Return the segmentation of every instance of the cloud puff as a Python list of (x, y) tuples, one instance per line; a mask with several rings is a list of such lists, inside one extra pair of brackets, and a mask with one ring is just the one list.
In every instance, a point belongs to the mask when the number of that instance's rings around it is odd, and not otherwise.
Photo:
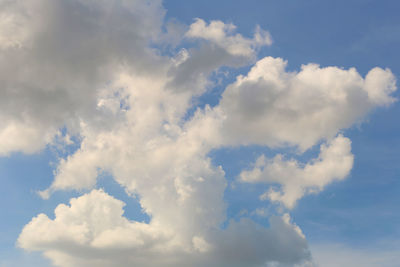
[(246, 38), (239, 34), (234, 34), (236, 26), (232, 24), (226, 24), (221, 21), (211, 21), (208, 25), (203, 19), (197, 19), (191, 26), (186, 34), (187, 37), (207, 40), (213, 44), (226, 50), (230, 54), (240, 56), (253, 58), (255, 57), (256, 49), (262, 46), (272, 44), (272, 40), (270, 34), (257, 26), (253, 39)]
[(299, 146), (301, 150), (306, 150), (322, 139), (329, 139), (334, 137), (340, 129), (345, 129), (358, 122), (374, 108), (392, 103), (394, 100), (390, 95), (396, 88), (394, 75), (387, 69), (373, 68), (363, 79), (354, 68), (347, 70), (336, 67), (328, 67), (322, 68), (315, 64), (302, 65), (300, 72), (289, 72), (285, 70), (287, 62), (280, 58), (265, 57), (257, 62), (246, 76), (239, 76), (235, 82), (226, 88), (219, 107), (225, 116), (223, 131), (227, 142), (233, 143), (265, 145), (275, 147), (290, 145)]
[(170, 69), (170, 74), (173, 78), (169, 85), (174, 90), (189, 90), (197, 92), (197, 94), (201, 94), (209, 84), (207, 84), (207, 76), (212, 72), (223, 66), (234, 67), (238, 67), (247, 65), (255, 60), (257, 52), (261, 47), (271, 45), (272, 41), (269, 33), (259, 27), (256, 28), (254, 35), (252, 39), (243, 37), (240, 33), (235, 33), (236, 26), (232, 24), (226, 24), (221, 21), (211, 21), (208, 25), (203, 19), (197, 19), (189, 27), (184, 36), (187, 40), (200, 41), (199, 47), (190, 50), (182, 49), (178, 60), (176, 66)]
[(42, 214), (34, 218), (23, 230), (18, 241), (18, 245), (29, 250), (44, 250), (47, 257), (51, 259), (58, 266), (130, 266), (134, 265), (147, 266), (259, 266), (271, 261), (292, 264), (309, 257), (306, 241), (299, 228), (291, 224), (289, 215), (271, 218), (271, 225), (268, 230), (247, 219), (230, 223), (227, 229), (223, 230), (216, 227), (189, 237), (188, 243), (182, 243), (180, 230), (171, 228), (152, 219), (150, 224), (131, 221), (122, 216), (124, 203), (110, 196), (101, 190), (93, 190), (92, 192), (70, 201), (70, 206), (60, 204), (55, 211), (55, 216), (53, 220)]
[(257, 160), (252, 170), (244, 171), (240, 174), (240, 181), (250, 183), (264, 183), (277, 184), (281, 185), (281, 189), (277, 190), (273, 188), (261, 195), (261, 199), (269, 199), (272, 201), (282, 202), (287, 208), (293, 208), (297, 200), (304, 195), (321, 191), (325, 186), (333, 181), (344, 179), (350, 172), (352, 168), (354, 158), (351, 152), (351, 143), (349, 139), (339, 135), (327, 145), (323, 144), (320, 149), (320, 155), (303, 166), (295, 160), (285, 160), (281, 154), (277, 155), (272, 159), (267, 160), (264, 155), (260, 156)]

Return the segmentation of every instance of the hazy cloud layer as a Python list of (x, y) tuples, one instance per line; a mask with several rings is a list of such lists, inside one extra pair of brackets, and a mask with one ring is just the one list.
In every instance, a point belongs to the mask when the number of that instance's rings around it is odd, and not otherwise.
[[(47, 145), (69, 147), (73, 135), (81, 144), (75, 152), (59, 161), (52, 184), (39, 193), (46, 199), (56, 190), (88, 190), (86, 194), (70, 201), (70, 205), (60, 204), (55, 211), (55, 219), (41, 213), (23, 228), (17, 244), (24, 249), (41, 251), (57, 266), (225, 266), (313, 266), (305, 237), (286, 212), (269, 218), (270, 227), (259, 226), (249, 218), (227, 222), (224, 194), (227, 184), (223, 167), (213, 165), (208, 155), (210, 151), (223, 147), (253, 144), (274, 148), (295, 147), (300, 153), (323, 141), (319, 157), (303, 165), (295, 160), (279, 155), (270, 160), (262, 156), (239, 177), (242, 182), (261, 183), (267, 188), (262, 198), (281, 202), (291, 209), (304, 194), (321, 191), (331, 181), (343, 179), (350, 173), (353, 162), (350, 140), (338, 133), (360, 121), (374, 108), (391, 104), (394, 100), (390, 95), (396, 88), (394, 77), (390, 70), (372, 69), (363, 79), (354, 68), (347, 70), (336, 67), (322, 68), (315, 64), (304, 65), (299, 72), (286, 72), (286, 60), (268, 57), (257, 60), (257, 50), (272, 43), (269, 33), (257, 27), (252, 38), (236, 33), (234, 24), (197, 19), (190, 25), (167, 25), (167, 31), (163, 31), (165, 11), (159, 1), (93, 1), (73, 0), (2, 1), (0, 11), (0, 155), (7, 155), (15, 151), (30, 153), (38, 152)], [(209, 77), (223, 66), (232, 68), (254, 64), (248, 73), (237, 77), (235, 82), (227, 86), (217, 106), (200, 108), (192, 116), (188, 117), (194, 98), (213, 88)], [(150, 223), (129, 220), (123, 216), (123, 203), (101, 190), (94, 190), (99, 174), (107, 172), (132, 196), (137, 196), (144, 213), (150, 216)], [(185, 47), (169, 56), (163, 55), (161, 47), (172, 40)]]

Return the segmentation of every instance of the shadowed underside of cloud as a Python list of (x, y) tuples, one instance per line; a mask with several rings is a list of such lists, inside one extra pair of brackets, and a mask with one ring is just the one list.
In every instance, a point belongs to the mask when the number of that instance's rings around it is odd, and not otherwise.
[[(0, 155), (8, 155), (15, 151), (35, 153), (47, 146), (68, 146), (71, 142), (70, 136), (79, 136), (80, 148), (59, 161), (52, 184), (39, 194), (46, 199), (56, 190), (87, 190), (91, 192), (56, 207), (54, 220), (41, 213), (24, 227), (17, 243), (24, 249), (42, 251), (57, 266), (269, 266), (311, 266), (311, 258), (305, 237), (286, 212), (269, 219), (270, 225), (267, 229), (247, 218), (229, 222), (226, 228), (220, 228), (226, 220), (226, 204), (223, 197), (227, 182), (222, 167), (213, 165), (208, 155), (211, 150), (226, 146), (259, 145), (273, 148), (294, 147), (301, 153), (321, 142), (320, 155), (304, 165), (280, 155), (270, 160), (261, 156), (250, 170), (242, 170), (240, 182), (262, 183), (268, 189), (262, 198), (280, 202), (290, 209), (303, 195), (321, 190), (331, 182), (345, 178), (351, 171), (353, 160), (351, 141), (338, 132), (361, 121), (374, 108), (391, 104), (394, 100), (390, 95), (396, 88), (394, 76), (388, 69), (374, 68), (363, 79), (354, 68), (347, 70), (336, 67), (322, 68), (315, 64), (304, 65), (299, 72), (287, 72), (284, 59), (268, 57), (257, 60), (257, 52), (262, 46), (271, 45), (271, 36), (257, 26), (252, 39), (235, 32), (235, 26), (218, 21), (206, 22), (198, 18), (178, 36), (163, 32), (165, 12), (160, 1), (92, 1), (70, 0), (10, 1), (2, 0), (0, 6), (0, 33), (7, 33), (7, 38), (0, 38)], [(101, 190), (94, 190), (100, 172), (108, 172), (130, 194), (139, 196), (141, 209), (152, 218), (149, 223), (128, 220), (123, 215), (123, 203)], [(234, 82), (227, 86), (217, 106), (198, 108), (193, 117), (187, 118), (187, 111), (193, 107), (193, 99), (211, 89), (214, 84), (209, 77), (223, 66), (232, 68), (253, 65), (247, 74), (238, 76)], [(156, 48), (164, 45), (171, 46), (175, 56), (164, 55)], [(177, 52), (172, 43), (181, 42), (188, 47)]]
[(231, 222), (227, 229), (221, 230), (217, 226), (211, 227), (205, 231), (200, 228), (196, 235), (188, 236), (184, 229), (177, 232), (163, 224), (159, 224), (154, 219), (150, 224), (131, 221), (122, 216), (124, 203), (108, 195), (101, 190), (93, 190), (92, 192), (70, 201), (70, 206), (62, 204), (55, 209), (55, 220), (49, 219), (46, 215), (41, 214), (33, 219), (24, 229), (19, 238), (19, 245), (28, 249), (44, 250), (46, 255), (53, 260), (56, 265), (65, 266), (92, 266), (96, 264), (100, 266), (130, 266), (134, 265), (143, 266), (259, 266), (268, 261), (274, 261), (290, 264), (294, 264), (301, 261), (309, 256), (306, 242), (299, 228), (291, 224), (287, 214), (282, 217), (271, 217), (271, 225), (268, 230), (247, 219), (236, 222)]

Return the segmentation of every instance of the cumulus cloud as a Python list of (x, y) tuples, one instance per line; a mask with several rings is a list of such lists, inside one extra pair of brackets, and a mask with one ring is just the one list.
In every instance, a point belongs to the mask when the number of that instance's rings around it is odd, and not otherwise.
[(344, 179), (349, 173), (352, 168), (354, 158), (351, 152), (351, 143), (349, 139), (339, 135), (327, 145), (323, 144), (320, 149), (320, 155), (303, 166), (295, 160), (285, 160), (281, 154), (277, 155), (272, 159), (266, 159), (264, 155), (260, 156), (257, 160), (252, 170), (244, 171), (240, 174), (240, 181), (250, 183), (264, 183), (277, 184), (282, 187), (278, 190), (272, 188), (260, 196), (261, 199), (282, 202), (287, 208), (293, 208), (297, 200), (304, 195), (321, 191), (325, 186), (333, 181)]
[(222, 230), (215, 226), (207, 231), (193, 236), (186, 242), (182, 242), (180, 231), (176, 231), (155, 220), (149, 223), (131, 221), (122, 216), (124, 203), (110, 196), (101, 190), (93, 190), (92, 192), (70, 201), (70, 205), (60, 204), (55, 211), (55, 216), (53, 220), (42, 214), (34, 218), (23, 230), (18, 241), (19, 246), (31, 250), (46, 250), (45, 255), (51, 259), (58, 266), (130, 266), (134, 265), (145, 266), (259, 266), (264, 264), (268, 261), (273, 261), (289, 264), (293, 264), (309, 258), (306, 241), (299, 228), (291, 223), (289, 215), (271, 218), (271, 225), (268, 230), (247, 219), (230, 223), (227, 229)]
[[(297, 147), (300, 153), (324, 140), (319, 157), (304, 165), (279, 155), (270, 161), (261, 156), (253, 170), (242, 172), (242, 181), (281, 184), (279, 191), (268, 191), (267, 197), (272, 201), (281, 201), (289, 208), (305, 194), (321, 190), (332, 181), (345, 178), (351, 169), (353, 160), (349, 140), (337, 133), (361, 120), (374, 108), (388, 105), (394, 101), (390, 94), (396, 89), (394, 75), (388, 70), (374, 68), (363, 78), (353, 69), (346, 70), (336, 67), (322, 68), (315, 64), (304, 65), (299, 72), (287, 72), (284, 59), (267, 57), (257, 61), (257, 51), (263, 46), (272, 44), (269, 33), (257, 27), (252, 39), (235, 32), (235, 26), (218, 21), (206, 22), (199, 19), (187, 27), (180, 25), (179, 29), (163, 31), (165, 11), (158, 0), (110, 1), (57, 0), (11, 1), (2, 0), (1, 4), (0, 33), (7, 33), (7, 37), (0, 38), (0, 155), (7, 155), (14, 151), (33, 153), (62, 139), (66, 146), (70, 143), (69, 136), (74, 136), (81, 143), (77, 150), (59, 161), (52, 184), (39, 194), (48, 199), (56, 190), (77, 190), (90, 192), (57, 207), (54, 220), (41, 213), (25, 226), (18, 240), (19, 246), (25, 249), (42, 251), (57, 266), (239, 266), (291, 266), (311, 264), (307, 242), (299, 227), (292, 223), (289, 214), (269, 216), (269, 227), (260, 226), (247, 217), (237, 221), (227, 221), (224, 194), (227, 184), (223, 167), (214, 165), (208, 155), (212, 150), (227, 146), (254, 144), (277, 148), (285, 146)], [(235, 82), (227, 86), (217, 106), (200, 108), (190, 117), (194, 99), (212, 87), (210, 76), (224, 66), (232, 68), (255, 63), (246, 75), (238, 75)], [(142, 210), (151, 218), (149, 223), (129, 220), (123, 216), (123, 203), (101, 190), (94, 190), (99, 174), (107, 172), (131, 195), (137, 196)], [(166, 56), (157, 47), (172, 39), (185, 48)]]
[[(0, 5), (0, 76), (1, 83), (0, 100), (0, 154), (4, 155), (14, 151), (34, 153), (50, 142), (52, 137), (57, 133), (57, 129), (66, 125), (72, 130), (78, 131), (80, 119), (94, 117), (97, 98), (97, 90), (112, 79), (118, 69), (127, 67), (139, 71), (151, 68), (153, 72), (157, 69), (156, 58), (149, 52), (148, 43), (159, 32), (164, 12), (160, 5), (160, 1), (82, 1), (78, 0), (68, 1), (59, 0), (55, 1), (44, 0), (36, 1), (13, 1), (1, 0)], [(22, 142), (18, 140), (29, 140), (29, 142)], [(12, 133), (18, 132), (17, 137)]]
[(221, 21), (211, 21), (208, 25), (203, 19), (197, 19), (189, 27), (184, 36), (187, 40), (202, 41), (197, 48), (188, 50), (182, 49), (178, 60), (176, 66), (171, 68), (169, 73), (173, 78), (170, 83), (170, 87), (174, 90), (194, 90), (199, 94), (203, 93), (206, 87), (211, 85), (206, 81), (208, 75), (222, 66), (235, 67), (244, 66), (254, 61), (258, 50), (264, 46), (271, 45), (272, 41), (269, 33), (259, 27), (256, 27), (254, 35), (252, 39), (243, 37), (240, 33), (235, 33), (236, 26), (232, 24), (227, 24)]
[(207, 40), (213, 44), (226, 50), (229, 54), (247, 57), (255, 57), (255, 50), (260, 47), (266, 45), (272, 45), (272, 40), (270, 34), (257, 26), (253, 39), (244, 38), (241, 34), (234, 34), (236, 26), (232, 24), (226, 24), (221, 21), (211, 21), (208, 25), (203, 19), (197, 19), (190, 27), (186, 35), (187, 37)]
[[(34, 228), (26, 227), (19, 240), (22, 248), (42, 250), (58, 266), (91, 266), (95, 263), (106, 266), (125, 266), (134, 263), (144, 266), (208, 266), (213, 263), (222, 266), (254, 266), (272, 261), (293, 262), (301, 262), (309, 258), (306, 241), (296, 228), (287, 221), (278, 218), (271, 220), (276, 222), (276, 228), (266, 229), (247, 220), (239, 223), (235, 222), (230, 223), (226, 231), (221, 231), (220, 226), (226, 219), (226, 205), (223, 198), (226, 183), (222, 167), (213, 166), (207, 154), (215, 144), (204, 140), (216, 140), (216, 133), (211, 130), (217, 118), (212, 116), (213, 112), (208, 108), (209, 117), (199, 119), (195, 118), (182, 126), (180, 117), (184, 116), (187, 106), (187, 92), (176, 92), (168, 89), (168, 80), (165, 76), (149, 74), (137, 76), (131, 73), (124, 73), (109, 86), (111, 91), (118, 91), (118, 94), (104, 95), (99, 101), (101, 109), (114, 119), (112, 127), (95, 123), (82, 124), (80, 134), (82, 138), (81, 148), (67, 158), (60, 161), (54, 181), (50, 188), (42, 192), (42, 196), (47, 197), (56, 190), (92, 188), (96, 183), (99, 170), (109, 172), (129, 193), (139, 195), (141, 208), (151, 217), (151, 221), (147, 226), (154, 230), (168, 233), (170, 241), (154, 241), (160, 249), (148, 253), (142, 248), (136, 248), (138, 254), (133, 254), (129, 247), (123, 256), (118, 258), (113, 254), (99, 262), (97, 253), (103, 253), (97, 248), (79, 249), (89, 255), (97, 255), (83, 261), (81, 254), (76, 254), (61, 246), (55, 251), (50, 249), (61, 237), (46, 242), (47, 246), (41, 246), (27, 241), (39, 239), (38, 236), (29, 237), (26, 233), (35, 232)], [(127, 230), (120, 230), (124, 234), (119, 237), (117, 232), (108, 231), (107, 237), (101, 240), (115, 240), (131, 233)], [(233, 249), (244, 249), (249, 246), (240, 258), (227, 258), (235, 254)], [(224, 243), (229, 237), (236, 242), (246, 240), (242, 248), (237, 244)], [(128, 108), (121, 107), (116, 113), (114, 103), (121, 103), (122, 99)], [(274, 253), (266, 253), (263, 247), (274, 247)], [(114, 251), (119, 246), (112, 242), (107, 248)], [(241, 232), (244, 226), (248, 230), (248, 239), (243, 239), (247, 234)], [(41, 229), (44, 225), (34, 224), (38, 219), (34, 219), (31, 224)], [(145, 239), (143, 246), (147, 247), (149, 241)], [(98, 204), (106, 207), (106, 204), (99, 200)], [(283, 241), (289, 238), (294, 241), (289, 243)], [(252, 238), (262, 235), (261, 240)], [(105, 194), (93, 194), (100, 197)], [(82, 220), (79, 224), (88, 224)], [(274, 246), (272, 240), (280, 246)], [(130, 247), (132, 241), (127, 240)]]
[(277, 147), (290, 145), (297, 146), (302, 150), (308, 149), (323, 139), (331, 139), (341, 130), (361, 121), (372, 109), (392, 103), (394, 100), (390, 95), (396, 88), (394, 76), (389, 69), (374, 68), (363, 79), (357, 71), (353, 68), (347, 70), (336, 67), (328, 67), (322, 68), (315, 64), (302, 65), (300, 72), (289, 72), (285, 70), (287, 62), (280, 58), (265, 57), (257, 62), (246, 76), (239, 76), (235, 82), (226, 88), (219, 106), (225, 117), (223, 129), (225, 139), (233, 143), (266, 145), (272, 147)]

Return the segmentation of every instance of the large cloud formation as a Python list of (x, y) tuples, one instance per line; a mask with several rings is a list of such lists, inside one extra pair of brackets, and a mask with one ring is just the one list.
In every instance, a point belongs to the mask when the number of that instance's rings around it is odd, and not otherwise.
[[(39, 194), (48, 199), (56, 190), (88, 190), (86, 194), (70, 201), (70, 205), (60, 204), (55, 211), (55, 219), (41, 213), (23, 228), (17, 244), (24, 249), (41, 251), (57, 266), (239, 266), (312, 266), (311, 257), (305, 237), (286, 212), (269, 218), (269, 228), (259, 225), (248, 218), (227, 222), (224, 194), (227, 184), (223, 167), (213, 165), (208, 155), (210, 151), (226, 146), (259, 145), (275, 148), (294, 147), (301, 153), (322, 142), (319, 156), (305, 165), (281, 155), (269, 160), (262, 156), (254, 164), (253, 169), (243, 170), (239, 178), (240, 182), (263, 183), (267, 191), (260, 198), (280, 202), (290, 210), (303, 195), (321, 190), (332, 181), (344, 179), (352, 169), (351, 141), (338, 132), (359, 122), (374, 108), (391, 104), (394, 100), (390, 95), (396, 88), (394, 75), (387, 69), (373, 68), (364, 79), (355, 69), (346, 70), (336, 67), (322, 68), (315, 64), (304, 65), (299, 72), (286, 72), (286, 60), (268, 57), (257, 60), (257, 52), (261, 47), (273, 43), (269, 33), (257, 27), (251, 39), (235, 32), (235, 25), (216, 21), (206, 22), (198, 18), (192, 24), (177, 30), (165, 31), (163, 4), (158, 0), (110, 1), (68, 0), (2, 0), (0, 4), (0, 81), (0, 155), (8, 155), (13, 152), (35, 153), (48, 146), (69, 146), (72, 135), (81, 142), (78, 150), (58, 162), (53, 183)], [(212, 89), (213, 82), (209, 77), (223, 67), (234, 68), (254, 64), (248, 74), (238, 76), (235, 82), (227, 86), (217, 106), (200, 108), (191, 116), (195, 98)], [(94, 189), (99, 175), (108, 172), (131, 196), (137, 196), (144, 213), (150, 216), (150, 222), (131, 221), (123, 216), (123, 203), (102, 190)], [(177, 52), (174, 43), (185, 47)]]

